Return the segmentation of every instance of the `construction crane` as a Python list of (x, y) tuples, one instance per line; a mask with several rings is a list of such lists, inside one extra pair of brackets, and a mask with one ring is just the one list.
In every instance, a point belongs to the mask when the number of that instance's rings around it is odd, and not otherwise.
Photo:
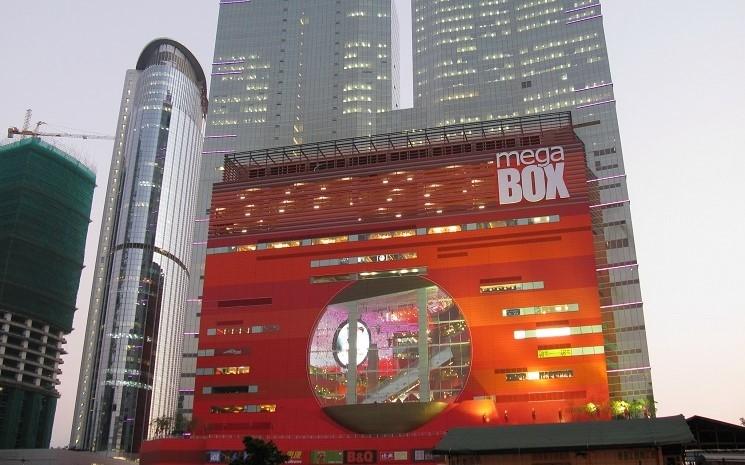
[(113, 140), (114, 136), (87, 134), (80, 134), (61, 132), (39, 132), (39, 127), (47, 123), (40, 121), (37, 122), (34, 130), (29, 130), (31, 114), (31, 110), (27, 110), (25, 116), (23, 129), (19, 129), (16, 127), (9, 127), (7, 133), (8, 138), (13, 138), (16, 134), (22, 137), (26, 136), (37, 137), (51, 137), (74, 138), (97, 140)]
[(13, 138), (15, 135), (37, 137), (58, 137), (71, 138), (90, 139), (113, 140), (114, 136), (102, 135), (82, 134), (66, 133), (62, 132), (56, 133), (50, 133), (27, 130), (21, 130), (16, 127), (8, 128), (8, 138)]

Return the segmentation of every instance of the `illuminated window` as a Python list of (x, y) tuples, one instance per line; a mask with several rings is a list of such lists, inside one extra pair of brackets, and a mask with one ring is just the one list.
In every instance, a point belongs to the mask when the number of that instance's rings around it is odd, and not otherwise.
[(586, 325), (588, 326), (566, 327), (542, 328), (531, 330), (518, 330), (514, 331), (514, 339), (542, 338), (568, 336), (587, 334), (594, 334), (602, 332), (602, 325)]
[(311, 268), (321, 267), (343, 265), (350, 265), (364, 263), (374, 263), (399, 260), (412, 259), (418, 258), (416, 252), (407, 252), (403, 253), (379, 254), (372, 255), (317, 260), (311, 260)]
[(393, 238), (404, 237), (408, 237), (413, 236), (417, 234), (417, 230), (401, 230), (397, 231), (372, 233), (365, 235), (360, 235), (362, 240), (381, 240)]
[(273, 324), (266, 325), (258, 325), (247, 327), (240, 326), (217, 328), (208, 328), (206, 332), (207, 336), (230, 336), (263, 333), (276, 332), (280, 329), (279, 325)]
[(560, 305), (553, 305), (503, 309), (501, 314), (506, 317), (524, 316), (531, 315), (539, 315), (555, 313), (574, 312), (579, 311), (579, 304), (564, 304)]
[(294, 241), (284, 241), (269, 243), (266, 246), (267, 249), (276, 249), (292, 247), (297, 247), (301, 246), (300, 241), (296, 240)]
[(311, 245), (322, 245), (338, 243), (346, 242), (349, 240), (349, 236), (337, 236), (335, 237), (328, 237), (311, 239)]
[(503, 292), (522, 291), (536, 290), (544, 288), (544, 281), (537, 281), (535, 282), (505, 283), (500, 284), (480, 285), (480, 291), (482, 294)]
[(365, 271), (357, 273), (351, 273), (335, 275), (317, 276), (312, 276), (309, 281), (313, 284), (347, 281), (354, 281), (370, 279), (391, 278), (409, 275), (414, 276), (427, 275), (427, 267), (416, 267), (414, 268), (408, 268), (391, 270), (373, 271)]
[[(246, 252), (260, 250), (294, 247), (331, 244), (345, 242), (375, 240), (382, 240), (432, 234), (439, 234), (466, 231), (533, 225), (551, 223), (556, 223), (560, 221), (559, 215), (501, 220), (479, 223), (471, 223), (460, 225), (452, 225), (435, 227), (359, 234), (329, 237), (311, 238), (235, 246), (210, 248), (207, 249), (207, 255), (237, 252)], [(437, 211), (441, 213), (442, 209)]]
[(248, 374), (250, 371), (250, 367), (246, 366), (234, 366), (232, 367), (221, 367), (215, 368), (215, 375), (237, 375)]
[(547, 349), (539, 349), (537, 354), (539, 358), (545, 358), (568, 357), (573, 356), (596, 355), (604, 354), (604, 346), (589, 346), (587, 347), (583, 347)]
[(272, 413), (276, 411), (276, 404), (262, 404), (258, 405), (239, 405), (217, 406), (212, 406), (209, 411), (214, 414), (221, 414), (225, 413), (229, 414), (236, 413)]
[(427, 234), (435, 234), (450, 233), (457, 232), (461, 231), (461, 226), (459, 225), (455, 225), (451, 226), (433, 227), (428, 229)]
[(546, 380), (550, 379), (573, 378), (574, 375), (573, 370), (558, 370), (556, 371), (536, 371), (526, 372), (506, 373), (505, 376), (507, 382), (520, 381), (525, 381)]

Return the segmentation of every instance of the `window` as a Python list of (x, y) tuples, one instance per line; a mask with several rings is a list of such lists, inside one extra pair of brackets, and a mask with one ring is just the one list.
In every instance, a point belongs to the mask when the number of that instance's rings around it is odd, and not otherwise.
[(539, 371), (506, 373), (505, 376), (507, 382), (522, 381), (545, 380), (549, 379), (572, 378), (573, 376), (573, 370), (558, 370), (556, 371)]
[(237, 375), (248, 374), (250, 371), (250, 367), (246, 366), (234, 366), (232, 367), (219, 367), (214, 369), (216, 375)]
[(250, 393), (254, 393), (258, 392), (258, 385), (240, 385), (238, 386), (207, 386), (202, 388), (202, 394), (231, 394)]
[(396, 277), (410, 275), (412, 276), (427, 275), (427, 267), (414, 267), (416, 268), (411, 268), (377, 271), (365, 271), (357, 273), (350, 273), (337, 275), (313, 276), (309, 280), (313, 284), (347, 281), (354, 281), (370, 279), (375, 279)]
[(266, 325), (258, 325), (247, 327), (240, 326), (217, 328), (208, 328), (206, 332), (208, 336), (227, 336), (244, 335), (262, 333), (278, 332), (280, 328), (279, 325), (273, 324), (268, 324)]
[(579, 304), (561, 304), (559, 305), (554, 305), (538, 306), (518, 308), (510, 308), (502, 310), (502, 315), (506, 317), (511, 317), (533, 315), (539, 315), (555, 313), (574, 312), (579, 311)]
[(560, 215), (500, 220), (478, 223), (472, 223), (461, 225), (450, 225), (437, 227), (368, 233), (344, 236), (313, 238), (275, 242), (211, 248), (207, 249), (207, 255), (237, 252), (251, 252), (260, 250), (330, 244), (344, 242), (376, 240), (382, 240), (432, 234), (438, 234), (485, 229), (489, 229), (551, 223), (556, 223), (560, 221)]
[(585, 325), (587, 326), (567, 327), (542, 328), (527, 330), (514, 330), (514, 338), (517, 340), (532, 338), (543, 338), (569, 336), (602, 333), (602, 325)]
[(389, 261), (412, 259), (418, 258), (416, 252), (407, 252), (403, 253), (397, 253), (379, 254), (363, 256), (347, 257), (318, 260), (311, 260), (311, 268), (342, 265), (351, 265), (363, 263), (375, 263)]
[(537, 281), (535, 282), (530, 282), (508, 283), (498, 284), (480, 285), (480, 291), (482, 294), (493, 293), (517, 291), (523, 291), (544, 289), (544, 281)]
[(574, 347), (576, 348), (568, 347), (563, 348), (541, 349), (538, 350), (538, 358), (544, 358), (567, 357), (574, 356), (595, 355), (604, 354), (604, 346), (590, 346), (588, 347)]

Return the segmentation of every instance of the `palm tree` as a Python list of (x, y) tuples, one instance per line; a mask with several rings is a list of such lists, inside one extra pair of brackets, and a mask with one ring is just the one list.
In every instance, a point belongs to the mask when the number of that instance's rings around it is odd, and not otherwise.
[(154, 434), (157, 437), (161, 437), (165, 436), (171, 432), (173, 428), (174, 423), (174, 419), (171, 417), (162, 416), (154, 419), (151, 425), (155, 425)]

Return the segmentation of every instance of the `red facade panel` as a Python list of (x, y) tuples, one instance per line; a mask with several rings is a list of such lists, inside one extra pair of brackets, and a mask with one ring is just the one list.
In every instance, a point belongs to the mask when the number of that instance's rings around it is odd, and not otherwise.
[(207, 451), (238, 449), (244, 434), (272, 438), (283, 450), (293, 451), (293, 463), (409, 463), (438, 460), (424, 454), (452, 426), (572, 421), (602, 418), (609, 399), (584, 153), (582, 144), (568, 128), (541, 134), (536, 144), (501, 154), (485, 143), (450, 158), (415, 162), (387, 159), (390, 163), (332, 173), (276, 176), (221, 184), (214, 191), (202, 306), (193, 434)]

